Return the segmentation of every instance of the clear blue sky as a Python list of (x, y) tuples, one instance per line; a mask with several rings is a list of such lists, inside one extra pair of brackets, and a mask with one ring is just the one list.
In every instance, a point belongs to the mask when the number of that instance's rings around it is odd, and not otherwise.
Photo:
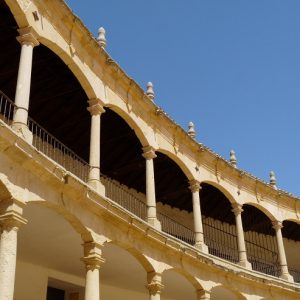
[(232, 148), (236, 151), (239, 167), (268, 182), (270, 169), (275, 171), (279, 188), (300, 196), (300, 142), (299, 138), (300, 126), (299, 120), (300, 100), (300, 0), (254, 0), (250, 1), (232, 0), (111, 0), (107, 1), (91, 0), (83, 1), (67, 0), (68, 5), (83, 21), (92, 33), (96, 36), (98, 27), (103, 26), (106, 30), (107, 50), (113, 59), (117, 61), (129, 76), (134, 78), (143, 88), (149, 80), (154, 83), (156, 95), (155, 102), (185, 129), (189, 121), (195, 122), (198, 141), (206, 145), (227, 159)]

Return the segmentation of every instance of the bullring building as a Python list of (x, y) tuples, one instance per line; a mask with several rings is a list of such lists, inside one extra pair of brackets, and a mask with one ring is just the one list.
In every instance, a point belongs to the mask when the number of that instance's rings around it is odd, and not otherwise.
[(153, 85), (149, 83), (144, 91), (106, 52), (105, 30), (101, 27), (95, 39), (62, 0), (0, 0), (0, 224), (1, 228), (0, 249), (0, 300), (147, 300), (175, 300), (300, 299), (300, 199), (277, 188), (275, 175), (270, 173), (270, 182), (265, 182), (239, 169), (233, 150), (228, 161), (197, 141), (192, 122), (185, 131), (156, 105)]

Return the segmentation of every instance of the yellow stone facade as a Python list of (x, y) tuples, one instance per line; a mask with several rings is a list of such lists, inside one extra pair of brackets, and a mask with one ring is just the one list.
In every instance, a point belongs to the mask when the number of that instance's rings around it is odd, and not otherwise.
[[(282, 238), (281, 226), (286, 220), (300, 227), (300, 199), (242, 171), (191, 137), (159, 108), (136, 82), (128, 76), (99, 44), (62, 0), (27, 1), (23, 0), (4, 0), (19, 28), (21, 53), (14, 116), (9, 119), (1, 109), (0, 133), (0, 209), (1, 236), (0, 243), (0, 300), (46, 300), (48, 286), (65, 292), (64, 299), (74, 300), (123, 299), (225, 299), (300, 299), (300, 284), (289, 272), (290, 264), (300, 272), (299, 250), (300, 241)], [(37, 137), (28, 127), (28, 105), (30, 106), (30, 78), (32, 54), (39, 45), (45, 46), (58, 56), (78, 80), (89, 100), (87, 104), (91, 118), (91, 128), (89, 150), (89, 172), (87, 181), (36, 145)], [(119, 115), (134, 132), (141, 145), (145, 164), (146, 193), (141, 193), (100, 175), (100, 124), (103, 114), (109, 109)], [(220, 228), (237, 228), (236, 238), (238, 253), (237, 261), (233, 262), (212, 252), (205, 238), (212, 233), (202, 226), (202, 220), (199, 192), (203, 183), (216, 188), (229, 200), (236, 225), (226, 225), (219, 221)], [(279, 263), (278, 276), (255, 270), (247, 258), (248, 247), (245, 243), (247, 232), (243, 230), (242, 212), (245, 205), (257, 208), (267, 216), (273, 225)], [(155, 201), (155, 170), (152, 166), (158, 152), (164, 154), (181, 169), (189, 185), (193, 210), (189, 212)], [(182, 234), (164, 230), (164, 224), (158, 213), (174, 218), (187, 229)], [(125, 207), (134, 198), (144, 204), (146, 217), (134, 212), (137, 206)], [(193, 232), (192, 243), (181, 238), (188, 232)], [(215, 241), (222, 241), (222, 234), (216, 234)], [(125, 206), (116, 201), (122, 195)], [(270, 238), (261, 234), (257, 234), (263, 240)]]

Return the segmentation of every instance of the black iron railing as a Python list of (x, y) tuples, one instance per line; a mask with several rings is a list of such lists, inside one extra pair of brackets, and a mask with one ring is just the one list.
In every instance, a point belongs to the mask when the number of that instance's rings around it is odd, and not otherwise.
[(89, 164), (86, 162), (73, 151), (62, 143), (56, 138), (41, 126), (29, 117), (28, 120), (28, 129), (32, 132), (33, 136), (33, 140), (32, 145), (47, 156), (81, 179), (86, 182), (88, 178), (89, 170)]
[(0, 89), (0, 120), (1, 120), (10, 125), (13, 118), (14, 110), (15, 110), (15, 106), (14, 102), (10, 100), (8, 96), (6, 96)]
[(288, 268), (289, 270), (290, 275), (293, 276), (294, 280), (294, 282), (299, 283), (300, 283), (300, 271), (295, 268)]
[[(73, 151), (62, 143), (41, 126), (32, 119), (28, 117), (28, 127), (33, 135), (33, 145), (36, 149), (44, 154), (84, 181), (87, 181), (88, 175), (90, 169), (89, 164), (82, 159)], [(229, 229), (229, 227), (203, 216), (203, 226), (205, 243), (208, 247), (211, 254), (235, 263), (238, 262), (238, 254), (236, 234), (233, 229)], [(137, 192), (104, 175), (101, 175), (102, 181), (106, 188), (106, 196), (140, 218), (146, 220), (147, 207), (145, 201), (145, 195)], [(280, 272), (277, 253), (255, 243), (255, 237), (250, 240), (246, 240), (247, 249), (249, 253), (248, 258), (252, 265), (253, 269), (270, 275), (279, 276)], [(195, 237), (193, 230), (162, 213), (158, 213), (157, 216), (162, 226), (162, 230), (176, 238), (189, 244), (194, 245)], [(16, 105), (0, 90), (0, 119), (11, 126)], [(300, 271), (293, 269), (289, 270), (295, 281), (300, 283)]]
[(238, 253), (237, 238), (234, 226), (230, 226), (229, 224), (220, 222), (208, 217), (203, 216), (202, 223), (203, 221), (203, 228), (204, 238), (205, 242), (208, 247), (209, 253), (213, 255), (235, 263), (239, 261)]
[(187, 227), (179, 223), (168, 216), (162, 213), (157, 212), (157, 217), (161, 224), (162, 230), (163, 231), (171, 235), (176, 238), (185, 242), (189, 244), (194, 245), (195, 241), (195, 236), (194, 231)]
[(117, 181), (110, 178), (102, 174), (102, 182), (105, 186), (106, 196), (114, 201), (143, 220), (146, 220), (147, 208), (145, 201), (144, 202), (142, 198), (142, 194), (134, 190), (130, 190), (127, 186), (123, 185)]
[(247, 256), (249, 261), (252, 265), (252, 269), (263, 273), (278, 277), (280, 274), (280, 268), (279, 259), (276, 242), (276, 238), (274, 236), (266, 235), (261, 234), (256, 232), (249, 231), (245, 233), (245, 240), (247, 252)]

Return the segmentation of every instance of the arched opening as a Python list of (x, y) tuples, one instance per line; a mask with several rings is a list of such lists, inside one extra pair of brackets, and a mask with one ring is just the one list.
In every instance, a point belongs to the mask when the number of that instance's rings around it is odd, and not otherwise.
[(293, 277), (295, 282), (300, 283), (300, 262), (299, 258), (300, 248), (300, 224), (296, 222), (290, 220), (286, 220), (281, 224), (283, 225), (282, 232), (287, 261), (289, 272)]
[(145, 173), (146, 175), (145, 164), (145, 160), (142, 155), (142, 145), (135, 132), (121, 116), (110, 108), (105, 107), (105, 112), (101, 116), (101, 139), (100, 137), (101, 152), (100, 167), (102, 175), (102, 182), (106, 189), (106, 196), (141, 218), (146, 220)]
[(164, 270), (162, 277), (163, 288), (162, 292), (161, 297), (162, 300), (180, 300), (184, 299), (195, 300), (197, 299), (196, 289), (193, 285), (186, 277), (172, 269), (169, 270), (165, 271)]
[(226, 287), (222, 286), (219, 286), (212, 288), (210, 298), (212, 300), (220, 300), (218, 299), (227, 300), (240, 300), (245, 299), (245, 297), (237, 292), (230, 289)]
[(279, 259), (275, 231), (272, 226), (272, 223), (268, 216), (261, 210), (254, 206), (246, 203), (243, 207), (242, 217), (244, 233), (247, 252), (247, 256), (249, 261), (252, 265), (252, 269), (259, 271), (263, 273), (275, 276), (279, 276), (280, 274)]
[[(34, 48), (33, 53), (28, 126), (33, 135), (33, 145), (38, 149), (70, 171), (84, 180), (86, 180), (89, 168), (87, 164), (89, 153), (90, 123), (90, 116), (87, 110), (87, 95), (74, 75), (65, 63), (53, 52), (48, 48), (42, 44)], [(0, 113), (1, 119), (5, 121), (10, 125), (12, 120), (15, 108), (14, 101), (20, 57), (21, 44), (15, 39), (18, 35), (18, 27), (16, 22), (5, 1), (0, 0), (0, 26), (1, 30), (0, 53)]]
[(162, 226), (163, 231), (183, 241), (193, 245), (195, 241), (194, 240), (193, 215), (192, 196), (189, 186), (188, 178), (176, 162), (175, 162), (165, 154), (161, 152), (156, 152), (157, 156), (154, 160), (155, 180), (155, 185), (157, 208), (157, 216)]
[(103, 257), (105, 258), (105, 262), (101, 268), (100, 273), (100, 287), (101, 299), (121, 299), (144, 300), (149, 299), (148, 291), (146, 287), (147, 283), (147, 273), (140, 262), (133, 256), (129, 252), (114, 244), (108, 243), (103, 249)]
[(219, 189), (212, 185), (207, 183), (201, 183), (200, 200), (203, 226), (204, 240), (209, 249), (209, 253), (232, 262), (236, 263), (239, 261), (238, 252), (236, 228), (235, 217), (232, 211), (231, 202)]
[(28, 300), (33, 299), (54, 299), (50, 296), (56, 293), (59, 297), (55, 299), (62, 299), (63, 295), (67, 300), (71, 294), (76, 295), (80, 298), (84, 296), (85, 276), (85, 268), (80, 259), (83, 255), (82, 240), (80, 236), (69, 223), (63, 217), (47, 207), (37, 204), (29, 203), (24, 209), (24, 217), (28, 220), (28, 224), (24, 225), (18, 232), (18, 245), (16, 275), (15, 291), (14, 298)]

